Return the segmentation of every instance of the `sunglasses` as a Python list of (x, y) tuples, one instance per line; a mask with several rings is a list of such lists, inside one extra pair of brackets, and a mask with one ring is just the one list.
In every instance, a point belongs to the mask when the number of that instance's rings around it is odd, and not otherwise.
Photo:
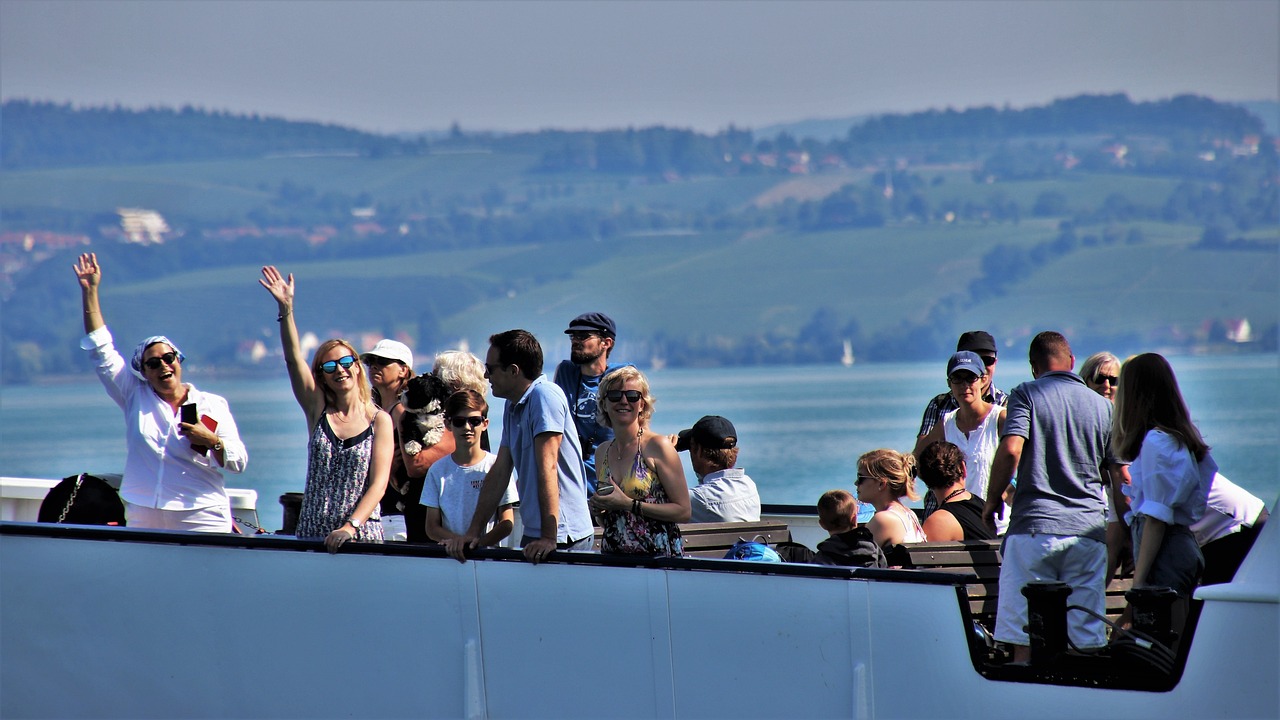
[(463, 417), (454, 417), (450, 418), (450, 423), (453, 428), (461, 429), (468, 426), (473, 429), (478, 427), (486, 421), (486, 418), (481, 416), (467, 416)]
[(178, 353), (170, 351), (159, 356), (155, 356), (147, 359), (143, 362), (144, 367), (150, 370), (155, 370), (160, 368), (162, 364), (172, 366), (178, 361)]
[(1115, 376), (1103, 375), (1100, 374), (1094, 377), (1094, 384), (1101, 385), (1108, 383), (1113, 387), (1118, 386), (1118, 382), (1119, 378)]
[(865, 481), (873, 481), (877, 479), (871, 476), (862, 475), (858, 475), (854, 483), (855, 487), (859, 486)]
[(642, 392), (634, 390), (610, 390), (605, 395), (606, 399), (611, 402), (618, 402), (625, 396), (628, 402), (635, 403), (641, 400), (643, 396)]
[(981, 377), (970, 373), (963, 376), (959, 376), (955, 375), (948, 377), (948, 384), (961, 387), (970, 385), (975, 383), (981, 379)]
[(997, 356), (984, 356), (980, 356), (985, 366), (989, 367), (997, 363)]
[(380, 357), (381, 356), (369, 355), (364, 361), (365, 364), (371, 368), (378, 367), (385, 367), (399, 362), (401, 361)]
[(568, 333), (571, 341), (584, 341), (594, 337), (599, 337), (598, 333), (583, 331), (573, 331), (575, 332)]
[(357, 361), (356, 357), (352, 355), (348, 355), (337, 360), (333, 360), (322, 363), (320, 367), (323, 372), (327, 374), (334, 374), (340, 366), (344, 370), (350, 369)]

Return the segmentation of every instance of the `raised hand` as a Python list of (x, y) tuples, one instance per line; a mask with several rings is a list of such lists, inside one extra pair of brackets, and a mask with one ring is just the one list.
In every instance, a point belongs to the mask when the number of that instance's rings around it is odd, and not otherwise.
[(100, 284), (101, 276), (100, 268), (96, 259), (96, 253), (84, 253), (79, 256), (78, 262), (72, 267), (78, 279), (80, 286), (84, 289), (96, 288)]
[(258, 282), (275, 298), (282, 310), (291, 309), (295, 291), (293, 274), (289, 274), (286, 280), (274, 266), (264, 266), (261, 271), (263, 276)]

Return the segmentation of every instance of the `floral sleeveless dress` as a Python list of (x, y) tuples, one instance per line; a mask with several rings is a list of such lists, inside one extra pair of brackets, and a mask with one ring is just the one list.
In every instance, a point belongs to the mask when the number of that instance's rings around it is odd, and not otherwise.
[[(605, 511), (602, 515), (603, 536), (600, 549), (602, 553), (660, 556), (681, 556), (683, 552), (683, 541), (678, 524), (639, 516), (627, 511)], [(601, 477), (616, 483), (628, 497), (651, 503), (668, 503), (666, 491), (656, 477), (651, 476), (638, 448), (629, 476), (621, 479), (614, 476), (606, 455)]]
[[(295, 536), (301, 539), (323, 539), (345, 523), (365, 492), (373, 446), (373, 424), (357, 436), (342, 441), (335, 436), (325, 413), (312, 432), (308, 448), (309, 454), (307, 478)], [(361, 542), (383, 543), (383, 531), (376, 508), (374, 514), (358, 531), (354, 540)]]

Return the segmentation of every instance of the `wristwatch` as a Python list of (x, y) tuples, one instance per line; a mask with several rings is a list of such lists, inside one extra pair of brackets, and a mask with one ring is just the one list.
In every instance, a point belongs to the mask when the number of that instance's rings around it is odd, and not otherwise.
[(218, 452), (223, 450), (223, 445), (220, 440), (212, 446), (211, 451)]
[(360, 529), (363, 522), (355, 519), (354, 515), (352, 515), (347, 518), (347, 522), (351, 524), (356, 530)]

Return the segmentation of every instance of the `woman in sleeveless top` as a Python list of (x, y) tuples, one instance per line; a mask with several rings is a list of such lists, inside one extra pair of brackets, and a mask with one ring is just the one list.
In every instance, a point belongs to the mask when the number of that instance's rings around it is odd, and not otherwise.
[(597, 416), (601, 423), (614, 430), (615, 437), (599, 446), (595, 456), (600, 480), (597, 492), (591, 499), (592, 508), (599, 513), (603, 530), (601, 552), (658, 556), (681, 556), (683, 543), (677, 523), (689, 521), (691, 509), (688, 488), (681, 463), (672, 444), (665, 435), (648, 432), (654, 404), (646, 377), (634, 367), (623, 367), (609, 373), (600, 383)]
[(905, 550), (900, 548), (901, 544), (924, 542), (926, 538), (916, 514), (900, 500), (904, 497), (914, 501), (920, 499), (914, 488), (915, 460), (913, 456), (888, 449), (881, 449), (866, 453), (859, 458), (855, 486), (858, 500), (872, 505), (877, 511), (867, 525), (876, 543), (882, 547), (891, 567), (907, 565)]
[(982, 517), (984, 502), (966, 488), (966, 455), (955, 445), (946, 441), (937, 441), (927, 446), (919, 458), (919, 476), (934, 495), (939, 507), (923, 522), (923, 531), (930, 542), (987, 539), (992, 539), (994, 535), (986, 525)]
[(304, 411), (310, 433), (308, 471), (296, 537), (303, 539), (323, 539), (331, 554), (347, 541), (382, 542), (383, 534), (377, 507), (387, 486), (394, 447), (391, 418), (371, 401), (370, 386), (354, 348), (344, 340), (332, 339), (322, 343), (316, 351), (310, 369), (305, 365), (293, 316), (294, 284), (293, 275), (283, 278), (275, 267), (263, 267), (260, 282), (277, 301), (283, 350), (294, 396)]
[[(954, 354), (948, 362), (948, 382), (951, 393), (958, 403), (957, 409), (944, 414), (942, 420), (927, 434), (918, 438), (915, 450), (917, 457), (932, 443), (945, 440), (960, 449), (964, 454), (967, 473), (965, 488), (982, 502), (985, 502), (991, 465), (998, 447), (1006, 416), (1006, 408), (983, 399), (987, 380), (986, 368), (980, 356), (970, 351), (961, 351)], [(1004, 518), (997, 518), (997, 534), (1002, 534), (1007, 527), (1011, 512), (1007, 497)]]

